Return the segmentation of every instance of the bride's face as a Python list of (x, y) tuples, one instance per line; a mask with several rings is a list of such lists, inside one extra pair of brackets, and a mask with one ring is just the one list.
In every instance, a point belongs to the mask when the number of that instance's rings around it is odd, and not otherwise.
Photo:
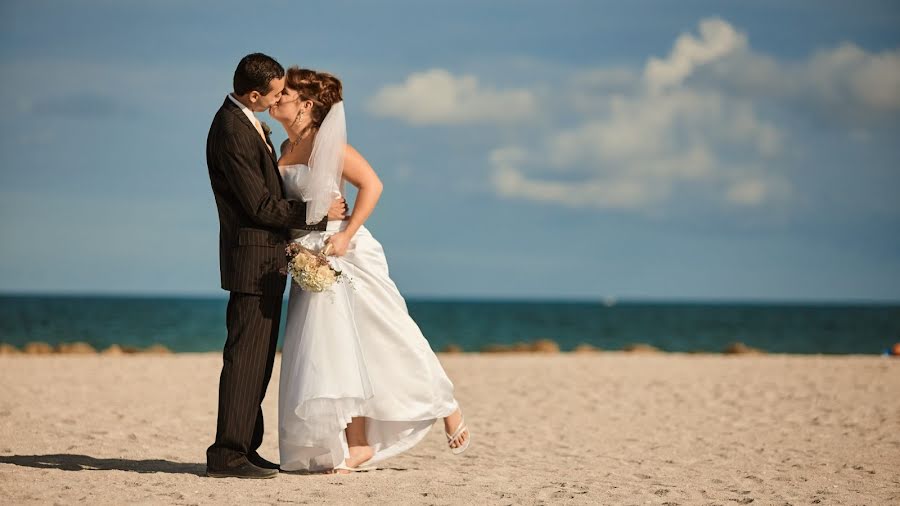
[(270, 107), (269, 112), (270, 116), (277, 120), (290, 123), (295, 121), (297, 117), (302, 111), (303, 117), (292, 126), (299, 127), (304, 127), (310, 119), (308, 114), (313, 104), (311, 100), (300, 100), (298, 92), (289, 88), (285, 88), (279, 101)]

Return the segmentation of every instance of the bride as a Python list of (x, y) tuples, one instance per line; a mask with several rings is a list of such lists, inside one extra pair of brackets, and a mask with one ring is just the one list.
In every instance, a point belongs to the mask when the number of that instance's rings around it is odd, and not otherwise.
[(291, 238), (305, 247), (330, 254), (335, 268), (348, 278), (323, 292), (308, 292), (291, 283), (281, 368), (279, 403), (279, 442), (282, 471), (331, 471), (345, 473), (376, 468), (378, 463), (413, 447), (424, 438), (433, 423), (442, 417), (449, 447), (455, 455), (467, 449), (470, 439), (450, 381), (420, 330), (409, 314), (404, 300), (390, 277), (382, 246), (363, 225), (381, 196), (382, 184), (372, 167), (347, 141), (341, 82), (330, 74), (294, 67), (287, 70), (285, 90), (280, 101), (269, 109), (269, 114), (283, 125), (289, 137), (282, 146), (279, 164), (286, 196), (307, 202), (307, 224), (321, 221), (334, 197), (342, 194), (344, 180), (359, 188), (352, 215), (343, 221), (328, 221), (325, 232), (292, 230)]

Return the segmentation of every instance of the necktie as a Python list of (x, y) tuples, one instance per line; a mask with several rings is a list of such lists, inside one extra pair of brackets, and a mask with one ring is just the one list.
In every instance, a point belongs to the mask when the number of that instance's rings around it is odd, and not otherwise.
[(254, 119), (254, 125), (257, 131), (263, 140), (263, 141), (271, 153), (271, 148), (266, 140), (266, 137), (259, 121), (255, 117)]

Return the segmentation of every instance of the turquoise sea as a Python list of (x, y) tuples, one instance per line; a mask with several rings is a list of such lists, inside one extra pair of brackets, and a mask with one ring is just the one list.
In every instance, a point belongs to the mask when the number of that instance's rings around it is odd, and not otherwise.
[[(900, 305), (882, 304), (724, 303), (644, 302), (606, 302), (434, 300), (409, 299), (408, 308), (437, 352), (452, 343), (468, 351), (477, 351), (489, 344), (507, 344), (549, 337), (566, 351), (583, 342), (608, 350), (620, 349), (630, 343), (647, 343), (668, 351), (720, 351), (730, 342), (738, 341), (776, 353), (877, 354), (900, 340)], [(56, 343), (82, 341), (102, 349), (114, 343), (138, 347), (161, 344), (180, 352), (221, 351), (225, 336), (224, 318), (227, 301), (226, 297), (24, 296), (0, 295), (0, 341), (20, 347), (30, 341)]]

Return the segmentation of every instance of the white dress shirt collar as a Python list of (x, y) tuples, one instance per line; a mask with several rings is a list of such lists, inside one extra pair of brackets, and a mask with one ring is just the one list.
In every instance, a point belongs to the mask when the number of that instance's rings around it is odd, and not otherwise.
[(232, 102), (238, 106), (256, 128), (261, 128), (259, 121), (251, 110), (239, 101), (230, 93), (227, 96)]

